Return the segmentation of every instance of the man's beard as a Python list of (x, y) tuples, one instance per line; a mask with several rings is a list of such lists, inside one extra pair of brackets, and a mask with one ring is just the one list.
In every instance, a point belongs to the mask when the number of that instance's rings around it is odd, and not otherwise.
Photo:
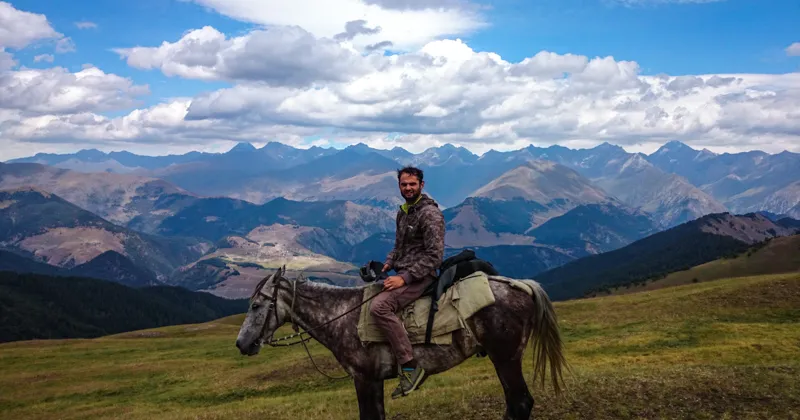
[(407, 203), (412, 203), (418, 199), (421, 194), (421, 190), (417, 191), (416, 191), (412, 197), (408, 198), (404, 195), (403, 196), (405, 199)]

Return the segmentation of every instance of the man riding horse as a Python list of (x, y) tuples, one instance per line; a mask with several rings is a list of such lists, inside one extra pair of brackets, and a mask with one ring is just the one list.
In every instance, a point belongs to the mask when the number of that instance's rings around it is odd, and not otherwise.
[(397, 314), (399, 310), (419, 298), (437, 278), (436, 270), (442, 264), (444, 253), (445, 224), (442, 212), (435, 201), (421, 191), (424, 187), (423, 170), (409, 166), (398, 170), (398, 185), (405, 202), (398, 210), (396, 218), (396, 235), (394, 247), (389, 253), (383, 267), (383, 273), (393, 268), (397, 274), (384, 279), (384, 292), (377, 296), (372, 303), (371, 312), (378, 326), (385, 334), (400, 368), (400, 383), (392, 394), (392, 398), (406, 396), (417, 388), (425, 378), (426, 372), (414, 359), (411, 342)]

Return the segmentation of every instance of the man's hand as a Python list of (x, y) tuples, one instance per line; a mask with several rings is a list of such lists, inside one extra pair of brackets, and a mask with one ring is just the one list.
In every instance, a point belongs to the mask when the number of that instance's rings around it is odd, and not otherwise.
[(382, 272), (386, 272), (391, 268), (389, 264), (384, 264), (383, 269), (382, 267)]
[(384, 290), (387, 291), (395, 289), (401, 287), (405, 285), (405, 281), (401, 276), (397, 275), (393, 275), (388, 277), (384, 282)]

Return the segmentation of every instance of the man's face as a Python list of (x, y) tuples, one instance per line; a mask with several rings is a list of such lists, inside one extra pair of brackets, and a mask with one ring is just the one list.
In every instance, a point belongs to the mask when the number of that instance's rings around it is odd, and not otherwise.
[(420, 182), (416, 176), (406, 173), (402, 173), (399, 182), (400, 191), (403, 197), (408, 201), (412, 201), (416, 199), (421, 193), (422, 188), (424, 185), (424, 181)]

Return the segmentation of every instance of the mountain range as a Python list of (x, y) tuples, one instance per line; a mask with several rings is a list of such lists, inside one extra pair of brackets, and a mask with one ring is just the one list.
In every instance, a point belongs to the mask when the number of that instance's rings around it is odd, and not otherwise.
[(340, 150), (314, 147), (305, 150), (272, 141), (260, 149), (244, 142), (224, 153), (193, 153), (157, 157), (91, 150), (65, 155), (41, 154), (0, 164), (0, 247), (25, 258), (70, 270), (88, 263), (94, 275), (132, 285), (157, 283), (180, 284), (229, 297), (243, 297), (268, 270), (288, 262), (293, 274), (303, 272), (316, 279), (337, 284), (357, 283), (356, 267), (371, 259), (382, 260), (393, 245), (394, 215), (401, 200), (397, 190), (396, 170), (409, 163), (425, 170), (425, 189), (443, 209), (447, 226), (446, 243), (448, 255), (468, 247), (486, 255), (504, 272), (527, 277), (628, 246), (635, 242), (710, 215), (757, 213), (779, 220), (788, 216), (800, 219), (800, 155), (787, 152), (771, 155), (761, 152), (716, 154), (671, 141), (649, 156), (605, 143), (590, 149), (528, 147), (509, 152), (490, 151), (479, 156), (462, 147), (447, 144), (415, 154), (398, 147), (386, 151), (359, 144)]
[[(165, 180), (192, 193), (207, 196), (228, 196), (260, 204), (276, 197), (298, 200), (317, 199), (373, 200), (393, 207), (398, 195), (392, 188), (379, 188), (398, 165), (413, 164), (426, 170), (428, 191), (446, 207), (455, 206), (487, 184), (523, 163), (538, 159), (552, 161), (573, 169), (612, 195), (632, 206), (647, 211), (668, 213), (675, 206), (695, 207), (691, 214), (724, 210), (740, 213), (764, 210), (798, 217), (800, 200), (797, 193), (800, 180), (800, 154), (788, 152), (773, 154), (757, 151), (718, 154), (705, 150), (696, 150), (680, 142), (670, 141), (650, 155), (627, 152), (620, 147), (606, 143), (587, 149), (571, 149), (556, 145), (545, 148), (530, 146), (518, 150), (502, 152), (491, 150), (479, 156), (464, 148), (448, 144), (415, 154), (398, 147), (388, 150), (371, 148), (361, 143), (341, 149), (315, 147), (302, 149), (271, 141), (259, 149), (243, 142), (224, 153), (207, 153), (193, 152), (182, 155), (143, 156), (125, 152), (106, 153), (95, 150), (83, 150), (74, 154), (37, 154), (31, 157), (12, 160), (6, 163), (30, 162), (81, 172), (108, 172), (132, 174)], [(677, 216), (676, 222), (686, 221)]]

